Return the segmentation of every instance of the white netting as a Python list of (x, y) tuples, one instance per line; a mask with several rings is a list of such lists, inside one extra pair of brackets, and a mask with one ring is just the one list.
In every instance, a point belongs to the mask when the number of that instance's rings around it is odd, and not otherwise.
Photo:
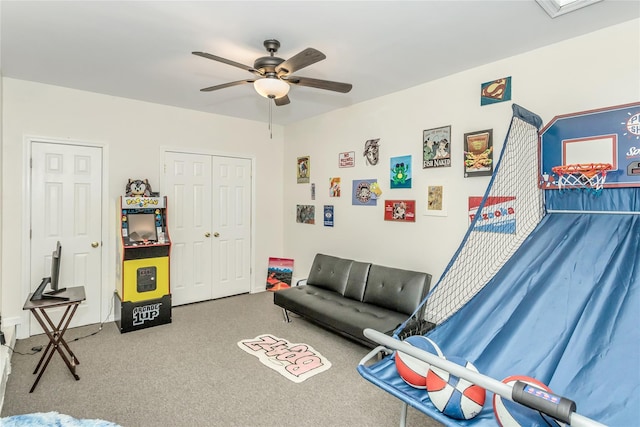
[(538, 187), (537, 155), (538, 149), (538, 131), (542, 119), (514, 104), (514, 115), (491, 181), (478, 210), (480, 212), (471, 224), (466, 236), (444, 273), (427, 298), (425, 316), (427, 321), (438, 324), (447, 319), (475, 295), (496, 273), (515, 252), (540, 221), (544, 214), (543, 192)]
[(608, 164), (590, 164), (575, 164), (553, 167), (552, 169), (554, 173), (558, 174), (558, 190), (569, 189), (589, 189), (598, 192), (602, 189), (606, 179), (606, 171), (612, 169), (612, 165)]

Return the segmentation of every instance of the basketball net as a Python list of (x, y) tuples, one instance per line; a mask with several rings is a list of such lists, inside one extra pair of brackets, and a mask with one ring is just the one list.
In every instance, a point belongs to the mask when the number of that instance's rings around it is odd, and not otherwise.
[(591, 163), (587, 164), (573, 164), (557, 166), (552, 168), (553, 172), (558, 175), (558, 190), (569, 189), (587, 189), (599, 194), (606, 180), (607, 171), (613, 168), (611, 164), (603, 163)]

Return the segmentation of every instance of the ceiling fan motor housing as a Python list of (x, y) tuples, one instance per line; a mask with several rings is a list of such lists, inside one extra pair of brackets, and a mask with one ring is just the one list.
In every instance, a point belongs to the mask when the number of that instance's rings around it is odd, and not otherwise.
[(254, 69), (255, 69), (266, 75), (271, 74), (271, 73), (275, 75), (275, 68), (285, 60), (279, 57), (271, 56), (264, 56), (266, 57), (261, 57), (255, 60), (254, 65)]

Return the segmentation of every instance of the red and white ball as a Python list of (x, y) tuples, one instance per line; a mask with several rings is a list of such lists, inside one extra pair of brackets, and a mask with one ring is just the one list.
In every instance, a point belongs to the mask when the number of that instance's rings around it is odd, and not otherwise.
[[(424, 389), (426, 388), (426, 379), (430, 366), (428, 363), (400, 351), (396, 351), (395, 356), (395, 363), (399, 374), (404, 381), (413, 387)], [(410, 336), (403, 341), (439, 357), (443, 357), (441, 350), (433, 341), (426, 337), (422, 336)]]
[[(485, 389), (464, 379), (460, 378), (432, 365), (427, 375), (426, 386), (429, 398), (435, 407), (444, 414), (452, 418), (463, 420), (472, 418), (478, 415), (482, 409), (486, 398), (486, 393)], [(448, 360), (473, 371), (478, 372), (477, 368), (470, 362), (454, 356)]]
[[(500, 395), (495, 394), (493, 398), (493, 408), (494, 414), (500, 426), (505, 427), (518, 427), (549, 426), (549, 421), (538, 411), (530, 408), (507, 399), (503, 399)], [(501, 381), (506, 384), (513, 385), (518, 380), (546, 391), (552, 393), (549, 387), (534, 378), (526, 376), (510, 376)], [(557, 421), (554, 425), (558, 425)], [(566, 424), (558, 424), (563, 426)]]

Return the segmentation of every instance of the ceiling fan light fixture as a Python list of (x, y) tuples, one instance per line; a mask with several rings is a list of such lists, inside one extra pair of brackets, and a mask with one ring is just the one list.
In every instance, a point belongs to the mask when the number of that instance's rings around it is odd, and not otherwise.
[(277, 78), (273, 77), (265, 77), (254, 81), (254, 87), (257, 92), (262, 96), (266, 98), (280, 98), (286, 96), (288, 93), (290, 88), (289, 84)]

